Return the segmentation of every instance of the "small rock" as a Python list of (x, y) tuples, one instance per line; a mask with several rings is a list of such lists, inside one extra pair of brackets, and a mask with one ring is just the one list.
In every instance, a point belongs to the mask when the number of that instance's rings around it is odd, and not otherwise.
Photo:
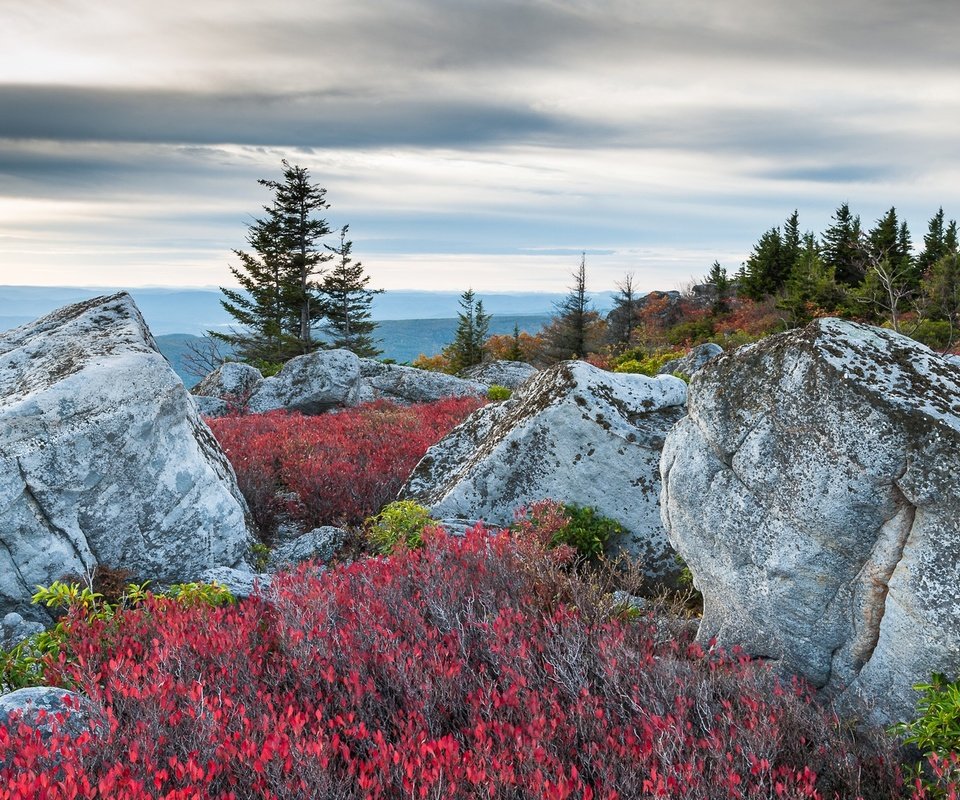
[(212, 397), (242, 405), (257, 391), (264, 379), (261, 373), (254, 367), (245, 363), (233, 362), (226, 362), (217, 369), (202, 379), (191, 391), (195, 395)]
[(87, 731), (103, 727), (103, 721), (92, 702), (80, 694), (57, 687), (28, 687), (0, 696), (0, 727), (9, 727), (13, 722), (12, 717), (17, 716), (17, 724), (24, 723), (40, 732), (44, 740), (56, 733), (65, 733), (72, 737), (76, 737)]
[(347, 533), (344, 529), (331, 526), (324, 526), (310, 531), (272, 550), (268, 562), (268, 569), (271, 573), (295, 566), (306, 561), (318, 561), (324, 563), (331, 561), (346, 539)]
[(495, 385), (503, 386), (512, 390), (516, 390), (539, 371), (528, 363), (504, 360), (498, 360), (477, 365), (468, 368), (461, 373), (462, 377), (490, 386)]
[(271, 582), (270, 574), (256, 573), (229, 567), (216, 567), (204, 571), (198, 577), (198, 581), (202, 583), (216, 583), (228, 589), (237, 600), (247, 598), (267, 589)]
[(677, 373), (689, 377), (698, 371), (709, 361), (723, 353), (723, 348), (714, 343), (709, 342), (696, 346), (686, 355), (680, 358), (669, 361), (661, 367), (658, 374), (672, 374)]
[(295, 357), (287, 362), (276, 376), (265, 379), (249, 400), (247, 408), (250, 413), (261, 413), (280, 409), (308, 414), (318, 414), (334, 408), (355, 405), (360, 375), (360, 361), (354, 353), (344, 349), (326, 350)]

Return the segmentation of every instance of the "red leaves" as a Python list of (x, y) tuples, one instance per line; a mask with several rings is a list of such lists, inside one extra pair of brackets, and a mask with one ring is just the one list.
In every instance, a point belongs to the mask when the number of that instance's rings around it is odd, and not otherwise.
[[(396, 497), (398, 490), (427, 450), (482, 403), (474, 398), (451, 398), (433, 403), (403, 407), (380, 401), (346, 411), (310, 417), (280, 412), (259, 415), (226, 417), (207, 421), (233, 465), (240, 487), (260, 528), (269, 533), (282, 516), (289, 516), (308, 529), (327, 524), (358, 523)], [(295, 493), (296, 498), (285, 503), (277, 498), (277, 493)]]
[(615, 620), (594, 627), (564, 604), (544, 608), (541, 587), (532, 583), (534, 552), (509, 537), (474, 532), (461, 541), (437, 534), (422, 550), (362, 561), (318, 575), (307, 570), (275, 579), (271, 597), (222, 608), (184, 607), (151, 599), (117, 617), (108, 638), (98, 622), (75, 621), (69, 646), (82, 657), (60, 675), (104, 707), (109, 726), (92, 737), (43, 739), (28, 729), (17, 737), (0, 728), (0, 798), (218, 798), (526, 798), (725, 800), (729, 798), (894, 798), (899, 791), (897, 769), (853, 753), (846, 733), (808, 702), (807, 691), (788, 686), (777, 692), (767, 671), (741, 657), (658, 640), (653, 624)]

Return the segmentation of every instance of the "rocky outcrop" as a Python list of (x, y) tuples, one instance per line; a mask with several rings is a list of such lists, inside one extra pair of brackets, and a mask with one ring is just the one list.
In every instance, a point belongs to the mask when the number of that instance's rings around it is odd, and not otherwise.
[(707, 342), (693, 348), (683, 357), (666, 362), (658, 372), (662, 374), (678, 374), (689, 377), (704, 367), (712, 359), (723, 353), (723, 349), (715, 343)]
[(477, 381), (460, 378), (443, 373), (425, 371), (416, 368), (392, 364), (386, 364), (370, 359), (360, 359), (360, 383), (356, 402), (368, 402), (380, 399), (388, 400), (404, 404), (432, 402), (448, 397), (474, 396), (485, 397), (489, 387)]
[(360, 371), (360, 361), (356, 355), (344, 349), (318, 351), (293, 358), (287, 362), (276, 376), (264, 379), (247, 403), (247, 410), (254, 414), (281, 409), (309, 414), (317, 414), (332, 409), (356, 404)]
[(200, 395), (194, 395), (193, 398), (199, 413), (204, 417), (209, 417), (213, 418), (226, 416), (231, 413), (231, 405), (226, 401), (219, 398)]
[(245, 406), (247, 401), (260, 387), (264, 379), (259, 370), (250, 365), (237, 362), (226, 362), (205, 377), (195, 386), (191, 390), (192, 394), (207, 397), (216, 398), (233, 403), (241, 407)]
[(45, 630), (45, 626), (40, 623), (24, 619), (21, 615), (15, 612), (10, 612), (4, 616), (0, 625), (0, 651), (9, 650), (26, 639)]
[(676, 568), (659, 516), (659, 457), (665, 434), (684, 413), (685, 383), (671, 376), (649, 377), (605, 372), (581, 361), (569, 361), (538, 374), (506, 402), (481, 408), (425, 454), (401, 494), (429, 506), (434, 517), (476, 519), (500, 525), (510, 525), (515, 508), (546, 498), (595, 507), (598, 512), (619, 521), (629, 532), (614, 546), (642, 559), (650, 575), (667, 576)]
[(879, 721), (911, 717), (917, 697), (911, 686), (940, 671), (955, 676), (960, 670), (960, 496), (960, 369), (920, 344), (892, 332), (831, 318), (715, 358), (690, 383), (689, 415), (668, 435), (662, 458), (662, 513), (671, 541), (689, 565), (705, 602), (699, 637), (775, 660), (842, 700), (861, 695), (869, 699)]
[(245, 558), (249, 540), (246, 507), (229, 464), (181, 382), (160, 353), (131, 297), (120, 293), (63, 308), (35, 322), (0, 334), (0, 614), (16, 611), (28, 619), (44, 621), (45, 613), (29, 602), (37, 584), (48, 584), (66, 574), (83, 574), (99, 563), (125, 568), (143, 578), (187, 580), (209, 566), (238, 564)]
[(517, 389), (539, 371), (530, 364), (518, 361), (498, 360), (476, 365), (468, 368), (461, 373), (463, 377), (490, 386), (494, 385), (503, 386), (512, 390)]

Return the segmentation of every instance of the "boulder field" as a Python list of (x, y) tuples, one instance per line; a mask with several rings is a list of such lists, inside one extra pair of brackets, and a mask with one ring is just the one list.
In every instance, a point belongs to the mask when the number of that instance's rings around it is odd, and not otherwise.
[(891, 331), (835, 319), (821, 319), (802, 329), (774, 336), (709, 361), (693, 378), (689, 388), (688, 415), (668, 434), (663, 451), (661, 512), (671, 543), (688, 563), (705, 600), (699, 638), (727, 647), (739, 644), (750, 654), (776, 660), (785, 671), (799, 673), (839, 701), (866, 698), (878, 722), (912, 717), (918, 694), (910, 687), (938, 671), (956, 677), (960, 664), (960, 367), (923, 346)]
[(649, 575), (660, 578), (672, 576), (677, 570), (659, 515), (659, 458), (665, 435), (684, 413), (686, 384), (674, 376), (649, 377), (606, 372), (581, 361), (567, 361), (541, 372), (526, 383), (507, 401), (482, 407), (430, 450), (420, 462), (400, 495), (426, 504), (436, 518), (479, 519), (502, 526), (512, 523), (514, 509), (545, 498), (594, 507), (600, 514), (617, 520), (628, 532), (612, 548), (641, 559)]
[(144, 578), (187, 581), (208, 567), (242, 565), (250, 543), (247, 509), (230, 466), (183, 385), (159, 351), (130, 295), (117, 293), (63, 308), (34, 322), (0, 334), (0, 616), (15, 611), (27, 619), (46, 621), (46, 612), (29, 602), (37, 584), (47, 584), (67, 574), (83, 575), (99, 564), (123, 567)]

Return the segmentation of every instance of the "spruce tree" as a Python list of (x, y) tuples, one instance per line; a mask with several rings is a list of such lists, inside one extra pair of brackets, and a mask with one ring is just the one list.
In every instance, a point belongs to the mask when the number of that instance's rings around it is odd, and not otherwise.
[(249, 225), (247, 240), (251, 252), (234, 251), (241, 264), (229, 269), (244, 291), (221, 288), (226, 298), (220, 303), (243, 328), (228, 333), (211, 332), (212, 336), (231, 345), (243, 360), (281, 362), (299, 354), (309, 352), (318, 346), (312, 337), (312, 325), (321, 315), (317, 277), (322, 270), (322, 264), (331, 257), (323, 248), (320, 239), (331, 232), (325, 220), (314, 216), (317, 211), (326, 208), (325, 190), (310, 183), (308, 171), (283, 160), (283, 182), (261, 179), (257, 182), (274, 192), (273, 202), (263, 207), (265, 215)]
[(716, 315), (725, 313), (730, 310), (728, 302), (731, 284), (726, 269), (721, 266), (718, 260), (715, 260), (706, 279), (706, 283), (714, 288), (715, 295), (712, 307), (712, 313)]
[(521, 345), (521, 340), (519, 324), (515, 322), (510, 348), (505, 356), (506, 360), (518, 362), (523, 361), (524, 357)]
[(752, 253), (746, 262), (739, 280), (741, 294), (758, 301), (778, 290), (782, 284), (780, 277), (783, 245), (779, 228), (775, 227), (765, 232), (754, 246)]
[(618, 294), (614, 299), (614, 307), (608, 316), (610, 336), (609, 341), (623, 349), (629, 349), (633, 343), (633, 332), (638, 322), (639, 299), (633, 284), (633, 273), (627, 273), (622, 281), (617, 283)]
[(370, 278), (365, 274), (361, 262), (351, 259), (352, 243), (346, 238), (349, 226), (341, 228), (339, 247), (326, 247), (337, 259), (333, 267), (325, 276), (323, 282), (320, 308), (325, 320), (322, 329), (329, 339), (328, 343), (331, 347), (348, 349), (363, 358), (374, 358), (382, 353), (372, 335), (378, 324), (372, 320), (372, 304), (374, 296), (384, 290), (371, 290), (367, 288)]
[(585, 253), (582, 253), (580, 265), (573, 274), (574, 284), (565, 300), (556, 307), (557, 315), (544, 331), (548, 357), (555, 361), (584, 357), (589, 349), (591, 328), (596, 324), (598, 316), (592, 309), (586, 287)]
[(857, 286), (862, 282), (865, 275), (866, 259), (862, 246), (862, 234), (860, 218), (851, 214), (847, 203), (842, 203), (833, 216), (834, 223), (825, 231), (821, 238), (821, 256), (828, 267), (832, 268), (839, 284), (850, 286)]
[(444, 353), (449, 360), (452, 371), (459, 372), (471, 366), (482, 363), (484, 355), (484, 349), (489, 329), (490, 316), (484, 312), (482, 300), (476, 300), (472, 289), (468, 289), (461, 295), (460, 304), (461, 310), (458, 315), (458, 324), (453, 343), (444, 349)]

